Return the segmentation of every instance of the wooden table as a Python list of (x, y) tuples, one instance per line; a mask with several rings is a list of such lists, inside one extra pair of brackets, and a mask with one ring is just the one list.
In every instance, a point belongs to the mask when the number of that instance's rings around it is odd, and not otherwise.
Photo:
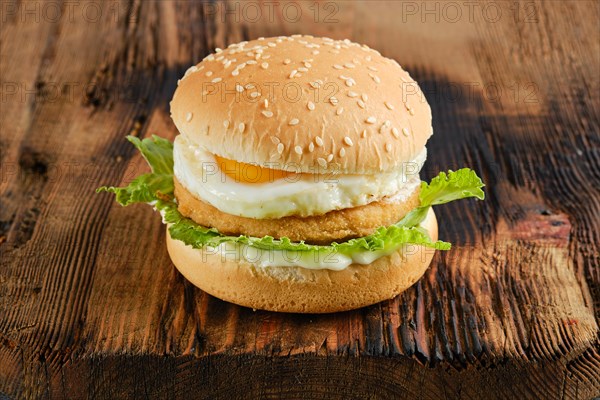
[[(223, 399), (248, 398), (515, 398), (589, 398), (600, 394), (600, 355), (598, 322), (600, 314), (600, 56), (598, 3), (585, 1), (457, 2), (263, 2), (196, 3), (185, 1), (110, 2), (37, 2), (1, 2), (0, 71), (1, 84), (0, 335), (0, 398), (200, 398)], [(128, 134), (144, 137), (155, 134), (172, 139), (177, 133), (169, 117), (169, 100), (184, 69), (215, 48), (246, 39), (294, 33), (308, 33), (363, 42), (398, 60), (421, 84), (433, 109), (435, 134), (428, 145), (429, 156), (424, 179), (446, 169), (470, 165), (487, 182), (486, 202), (464, 201), (439, 207), (440, 236), (456, 245), (451, 252), (437, 254), (430, 269), (418, 283), (396, 299), (356, 311), (327, 315), (293, 315), (254, 311), (222, 302), (190, 286), (173, 267), (165, 250), (164, 227), (149, 207), (120, 208), (109, 194), (94, 194), (96, 186), (126, 182), (146, 168), (124, 136)]]

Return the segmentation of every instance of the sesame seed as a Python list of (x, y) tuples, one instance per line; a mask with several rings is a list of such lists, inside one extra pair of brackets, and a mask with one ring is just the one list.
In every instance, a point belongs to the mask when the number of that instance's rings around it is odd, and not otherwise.
[(191, 66), (191, 67), (187, 69), (184, 75), (184, 77), (188, 76), (188, 75), (197, 71), (198, 69), (199, 68), (195, 66)]
[(304, 72), (308, 72), (308, 69), (304, 67), (300, 67), (299, 66), (298, 71)]
[(221, 53), (223, 50), (222, 49), (217, 47), (216, 49), (215, 47), (215, 52), (217, 53)]
[(267, 110), (263, 110), (262, 113), (265, 117), (269, 118), (273, 116), (273, 112)]
[[(245, 62), (243, 63), (242, 63), (236, 66), (236, 69), (240, 70), (246, 67), (247, 63)], [(250, 61), (252, 61), (251, 59)]]
[(338, 101), (339, 100), (335, 97), (333, 96), (329, 98), (329, 102), (333, 105), (337, 105)]
[(213, 73), (212, 71), (207, 71), (205, 74), (206, 77), (210, 77)]
[(362, 138), (366, 138), (367, 132), (366, 128), (365, 130), (362, 131), (361, 136)]
[(333, 154), (329, 154), (327, 157), (327, 161), (330, 162), (333, 160), (334, 156)]
[(231, 74), (233, 76), (237, 76), (239, 75), (239, 71), (238, 69), (234, 69)]
[(344, 109), (345, 108), (341, 107), (336, 110), (336, 115), (341, 115), (343, 113)]
[(255, 60), (247, 60), (245, 64), (249, 65), (253, 65), (257, 64), (257, 61)]
[(390, 103), (386, 101), (385, 100), (384, 104), (389, 110), (393, 110), (394, 108), (394, 106)]
[(351, 63), (347, 63), (343, 65), (345, 66), (345, 67), (350, 69), (355, 68), (355, 65)]
[(193, 114), (190, 112), (189, 111), (186, 115), (186, 121), (189, 122), (192, 120)]
[(222, 81), (222, 78), (218, 77), (219, 78), (215, 78), (210, 82), (214, 83), (217, 83)]
[(307, 108), (311, 111), (315, 110), (315, 104), (311, 101), (310, 100), (307, 104)]
[(344, 136), (344, 143), (349, 146), (353, 146), (353, 142), (350, 137), (346, 136), (345, 138)]
[(299, 122), (300, 121), (296, 118), (294, 118), (289, 121), (289, 125), (292, 126), (297, 125)]
[(399, 138), (399, 132), (397, 128), (395, 127), (393, 127), (391, 131), (393, 135), (395, 138)]
[(323, 140), (318, 136), (316, 137), (315, 138), (315, 142), (317, 146), (322, 147), (324, 144)]
[(368, 66), (367, 68), (372, 71), (378, 71), (378, 69), (372, 66)]
[(302, 148), (299, 146), (295, 146), (294, 150), (297, 154), (301, 155), (303, 152)]
[(250, 83), (246, 85), (245, 84), (245, 89), (250, 89), (254, 88), (254, 85)]
[(242, 85), (236, 84), (236, 90), (239, 94), (240, 93), (244, 91), (244, 87)]
[(269, 64), (266, 62), (264, 62), (261, 64), (261, 68), (266, 69), (268, 68)]
[(391, 152), (392, 148), (392, 147), (390, 143), (386, 143), (385, 145), (385, 149), (388, 153)]
[(314, 150), (314, 145), (311, 141), (311, 143), (309, 143), (308, 149), (311, 154)]
[(260, 96), (260, 93), (258, 92), (252, 92), (250, 95), (251, 98), (255, 98)]
[(374, 76), (373, 79), (378, 85), (381, 81), (379, 77), (378, 76)]
[(293, 69), (289, 76), (289, 78), (293, 78), (298, 72), (295, 68), (294, 71)]
[(276, 136), (271, 136), (271, 140), (273, 144), (279, 144), (280, 142), (279, 138), (275, 137)]
[(265, 98), (264, 101), (264, 106), (266, 109), (269, 105), (268, 99)]
[(409, 114), (412, 116), (416, 115), (415, 114), (414, 109), (410, 108), (412, 109), (409, 109)]
[(345, 155), (345, 149), (343, 148), (341, 148), (339, 152), (339, 156), (342, 157), (346, 156)]
[(284, 59), (283, 62), (283, 64), (287, 65), (291, 63), (291, 60), (289, 59)]
[(370, 124), (374, 124), (376, 122), (376, 118), (373, 116), (371, 116), (369, 117), (364, 121)]
[(224, 120), (223, 122), (223, 126), (226, 128), (228, 128), (230, 124), (229, 120)]
[(385, 120), (383, 124), (384, 128), (385, 126), (386, 128), (391, 126), (391, 121), (387, 120)]
[(242, 123), (239, 123), (238, 128), (240, 131), (241, 132), (243, 133), (245, 130), (245, 125), (242, 121)]
[(313, 50), (312, 53), (314, 55), (318, 55), (319, 53), (319, 51), (317, 50)]
[(366, 107), (365, 103), (361, 100), (359, 99), (357, 102), (357, 103), (359, 106), (360, 107), (364, 109)]
[(402, 133), (406, 136), (408, 137), (410, 134), (408, 129), (406, 128), (402, 128)]
[(280, 142), (277, 146), (277, 151), (280, 155), (282, 153), (284, 149), (284, 145), (281, 143)]
[(224, 64), (224, 68), (226, 69), (230, 67), (228, 66), (231, 66), (232, 61), (231, 60), (227, 60)]
[(361, 95), (362, 100), (366, 102), (367, 100), (368, 102), (368, 95), (364, 93)]
[(306, 68), (310, 68), (312, 66), (309, 62), (305, 61), (303, 63)]
[(340, 70), (344, 69), (343, 66), (342, 66), (338, 64), (334, 64), (333, 67), (334, 68)]
[(318, 164), (322, 167), (326, 167), (327, 165), (327, 164), (326, 160), (322, 158), (318, 158), (317, 160)]
[(350, 79), (345, 80), (345, 84), (350, 87), (354, 86), (355, 82), (352, 78), (348, 78)]
[(348, 91), (347, 96), (353, 98), (357, 97), (358, 95), (357, 93), (352, 91)]

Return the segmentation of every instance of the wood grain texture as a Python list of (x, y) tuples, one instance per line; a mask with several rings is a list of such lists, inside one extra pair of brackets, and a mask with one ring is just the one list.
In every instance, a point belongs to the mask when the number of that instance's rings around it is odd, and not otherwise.
[[(58, 19), (40, 2), (0, 2), (0, 147), (1, 176), (0, 239), (0, 398), (374, 398), (590, 398), (600, 395), (600, 348), (598, 324), (600, 313), (600, 44), (598, 40), (599, 3), (595, 2), (497, 2), (462, 7), (459, 19), (450, 7), (461, 2), (317, 2), (298, 2), (255, 3), (263, 13), (257, 20), (245, 3), (197, 3), (185, 1), (78, 2), (74, 7), (62, 2)], [(449, 168), (472, 167), (485, 178), (486, 202), (462, 201), (439, 208), (440, 237), (455, 244), (451, 253), (438, 253), (424, 278), (394, 300), (351, 312), (328, 315), (291, 315), (254, 311), (225, 303), (192, 287), (174, 269), (165, 250), (163, 225), (147, 206), (118, 207), (111, 196), (93, 193), (98, 185), (125, 183), (144, 170), (144, 162), (124, 139), (124, 135), (174, 137), (177, 133), (169, 118), (168, 103), (178, 80), (188, 66), (215, 48), (253, 37), (303, 33), (362, 41), (399, 61), (420, 83), (433, 109), (434, 127), (424, 179)], [(102, 11), (96, 19), (90, 7)], [(296, 8), (303, 12), (295, 22)]]

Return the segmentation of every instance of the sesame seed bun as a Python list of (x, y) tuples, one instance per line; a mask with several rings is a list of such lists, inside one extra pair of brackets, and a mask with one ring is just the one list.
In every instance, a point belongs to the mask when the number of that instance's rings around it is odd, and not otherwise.
[(188, 70), (180, 81), (171, 104), (172, 118), (180, 132), (212, 153), (238, 162), (255, 163), (277, 169), (290, 165), (299, 172), (332, 171), (363, 174), (391, 171), (416, 157), (432, 133), (431, 110), (417, 84), (397, 62), (382, 56), (376, 51), (347, 40), (339, 41), (309, 36), (294, 36), (261, 39), (232, 45), (209, 56)]
[[(167, 247), (172, 261), (179, 270), (191, 283), (210, 294), (221, 299), (251, 308), (283, 312), (314, 313), (325, 313), (343, 311), (362, 307), (392, 298), (410, 287), (422, 276), (432, 260), (434, 251), (420, 246), (407, 246), (389, 255), (382, 257), (367, 265), (353, 264), (342, 270), (336, 271), (324, 269), (316, 270), (297, 267), (258, 267), (244, 260), (224, 259), (220, 253), (211, 253), (195, 249), (178, 240), (172, 239), (167, 229)], [(429, 233), (433, 240), (437, 240), (437, 220), (431, 210), (429, 215), (422, 225)]]

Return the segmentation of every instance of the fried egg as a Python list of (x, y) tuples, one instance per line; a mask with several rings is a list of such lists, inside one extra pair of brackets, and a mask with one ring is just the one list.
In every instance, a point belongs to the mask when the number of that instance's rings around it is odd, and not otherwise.
[(419, 172), (426, 159), (426, 147), (414, 160), (405, 163), (396, 171), (371, 175), (345, 174), (326, 175), (320, 174), (298, 173), (225, 159), (213, 154), (184, 136), (179, 134), (174, 143), (174, 173), (179, 182), (194, 196), (229, 214), (258, 219), (277, 218), (294, 215), (302, 217), (325, 214), (330, 211), (359, 206), (378, 200), (404, 201), (420, 184)]

